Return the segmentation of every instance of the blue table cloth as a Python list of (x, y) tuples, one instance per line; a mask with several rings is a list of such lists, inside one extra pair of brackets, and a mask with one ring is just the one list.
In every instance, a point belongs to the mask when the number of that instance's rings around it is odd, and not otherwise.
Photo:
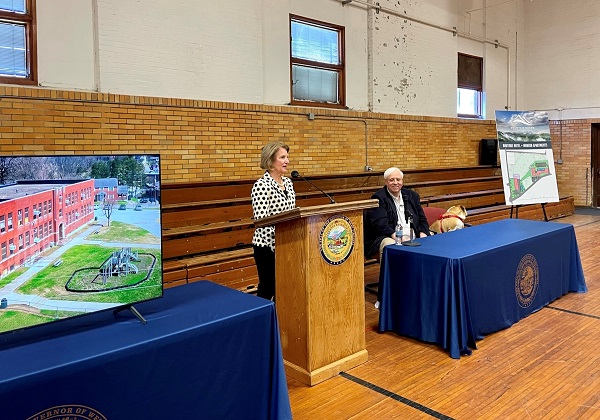
[(148, 322), (144, 326), (128, 311), (119, 313), (115, 319), (111, 312), (52, 324), (53, 331), (45, 334), (43, 326), (26, 332), (30, 336), (19, 341), (19, 335), (11, 335), (12, 344), (3, 335), (0, 359), (0, 419), (46, 418), (52, 419), (292, 419), (281, 349), (278, 325), (274, 306), (272, 302), (205, 281), (165, 290), (164, 298), (137, 304), (136, 308)]
[(566, 224), (514, 219), (507, 219), (420, 239), (421, 247), (393, 245), (384, 248), (380, 272), (380, 310), (379, 331), (389, 331), (437, 344), (450, 353), (451, 357), (458, 358), (476, 348), (476, 341), (491, 333), (506, 328), (568, 292), (583, 292), (587, 291), (573, 225)]

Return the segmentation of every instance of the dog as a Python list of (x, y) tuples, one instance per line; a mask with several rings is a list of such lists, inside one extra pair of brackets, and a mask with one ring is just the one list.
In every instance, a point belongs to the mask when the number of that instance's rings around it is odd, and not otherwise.
[(434, 233), (442, 233), (462, 229), (465, 225), (464, 221), (467, 216), (467, 211), (465, 207), (461, 205), (456, 206), (452, 206), (435, 221), (430, 227), (430, 231)]

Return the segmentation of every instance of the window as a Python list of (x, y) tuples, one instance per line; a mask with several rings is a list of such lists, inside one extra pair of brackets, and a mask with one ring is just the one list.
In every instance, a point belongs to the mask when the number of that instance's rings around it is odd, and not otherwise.
[(458, 78), (457, 101), (457, 112), (459, 117), (482, 118), (483, 100), (483, 90), (482, 86), (483, 72), (483, 58), (458, 53)]
[(4, 233), (6, 230), (5, 217), (6, 216), (2, 215), (0, 217), (0, 233)]
[(344, 46), (344, 29), (345, 28), (296, 16), (290, 15), (291, 61), (291, 104), (297, 105), (345, 107)]
[(0, 83), (25, 84), (37, 84), (37, 59), (35, 25), (35, 0), (0, 0)]
[(13, 213), (9, 211), (7, 221), (8, 221), (7, 226), (8, 224), (8, 230), (12, 230), (13, 228)]

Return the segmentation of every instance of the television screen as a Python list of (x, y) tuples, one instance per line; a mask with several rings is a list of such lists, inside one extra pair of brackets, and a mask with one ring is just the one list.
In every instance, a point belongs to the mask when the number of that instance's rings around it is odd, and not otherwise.
[(138, 302), (161, 297), (163, 292), (162, 283), (160, 182), (160, 155), (71, 155), (67, 156), (20, 156), (0, 157), (0, 334), (106, 310), (124, 308)]

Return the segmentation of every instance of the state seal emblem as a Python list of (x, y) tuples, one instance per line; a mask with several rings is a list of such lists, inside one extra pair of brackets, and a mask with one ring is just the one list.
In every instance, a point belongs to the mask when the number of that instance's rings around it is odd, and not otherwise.
[(355, 233), (354, 228), (350, 220), (344, 216), (333, 216), (326, 220), (320, 232), (319, 241), (320, 251), (323, 258), (327, 263), (334, 265), (342, 264), (351, 254), (353, 250), (355, 238)]
[(44, 410), (28, 418), (27, 420), (38, 420), (42, 419), (51, 420), (62, 420), (66, 419), (73, 420), (107, 420), (107, 418), (97, 410), (83, 405), (78, 405), (65, 405), (55, 406)]
[(521, 307), (526, 308), (532, 304), (538, 290), (539, 284), (539, 270), (536, 258), (530, 254), (526, 254), (521, 260), (518, 266), (515, 278), (515, 290), (517, 301)]

